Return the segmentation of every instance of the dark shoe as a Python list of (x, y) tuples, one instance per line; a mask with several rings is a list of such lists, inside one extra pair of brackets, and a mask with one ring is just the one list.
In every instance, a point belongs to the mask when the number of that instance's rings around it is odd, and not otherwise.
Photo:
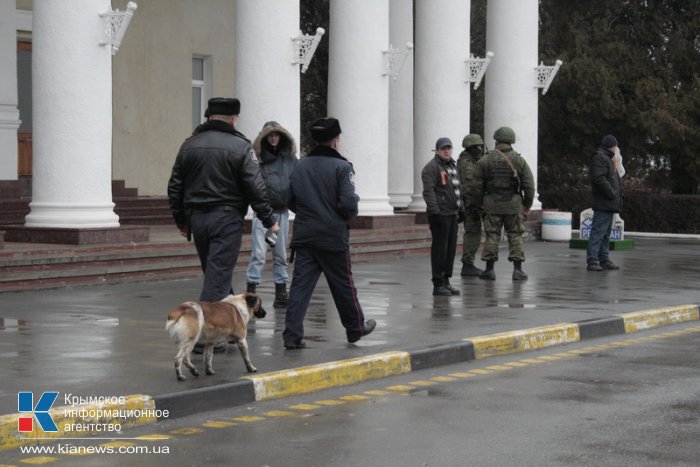
[(483, 270), (475, 266), (471, 263), (463, 263), (463, 264), (460, 275), (464, 277), (476, 277), (480, 275), (483, 271)]
[(273, 308), (285, 308), (288, 303), (288, 296), (286, 286), (283, 282), (282, 284), (275, 284), (275, 299), (273, 303)]
[(288, 350), (302, 349), (306, 348), (306, 343), (302, 340), (301, 340), (296, 343), (288, 342), (284, 342), (284, 348)]
[(376, 327), (376, 321), (372, 319), (365, 321), (363, 328), (363, 333), (359, 334), (348, 335), (348, 342), (353, 343), (357, 342), (361, 338), (370, 334), (371, 334)]
[(449, 281), (446, 280), (444, 284), (444, 287), (448, 289), (451, 293), (453, 295), (460, 295), (460, 291), (457, 289), (453, 288), (449, 282)]
[(600, 267), (605, 270), (619, 270), (620, 268), (619, 266), (615, 265), (612, 261), (608, 260), (600, 262)]
[(596, 262), (597, 263), (589, 263), (587, 266), (587, 270), (590, 271), (602, 271), (603, 269), (600, 265), (600, 264)]
[(479, 275), (479, 279), (495, 281), (496, 278), (494, 269), (486, 269)]
[(515, 269), (513, 272), (512, 276), (512, 280), (517, 281), (521, 281), (529, 279), (527, 275), (524, 271)]
[(248, 282), (247, 285), (246, 291), (250, 293), (256, 293), (256, 289), (257, 285), (256, 283), (252, 283)]
[[(226, 352), (227, 347), (225, 343), (221, 342), (214, 344), (213, 352), (216, 353), (222, 353)], [(193, 349), (193, 353), (198, 354), (202, 354), (204, 350), (205, 345), (200, 343), (196, 343)]]
[(435, 296), (451, 296), (452, 294), (451, 290), (444, 286), (444, 285), (440, 285), (438, 286), (434, 286), (433, 292), (432, 295)]

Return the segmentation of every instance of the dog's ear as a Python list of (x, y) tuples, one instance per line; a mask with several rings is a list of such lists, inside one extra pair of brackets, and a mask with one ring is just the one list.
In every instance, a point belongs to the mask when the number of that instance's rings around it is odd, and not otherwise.
[(246, 301), (246, 304), (249, 309), (254, 309), (257, 305), (259, 303), (260, 299), (256, 294), (248, 293), (247, 293), (245, 297)]

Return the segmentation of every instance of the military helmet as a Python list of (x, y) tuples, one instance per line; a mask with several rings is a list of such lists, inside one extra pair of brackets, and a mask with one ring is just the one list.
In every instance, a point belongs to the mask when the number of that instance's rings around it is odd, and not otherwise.
[(468, 148), (468, 147), (480, 145), (483, 146), (484, 144), (483, 140), (480, 135), (476, 134), (469, 134), (464, 137), (462, 144), (463, 148)]
[(500, 127), (494, 133), (493, 137), (495, 141), (504, 143), (511, 144), (515, 143), (516, 138), (515, 133), (512, 128), (508, 127)]

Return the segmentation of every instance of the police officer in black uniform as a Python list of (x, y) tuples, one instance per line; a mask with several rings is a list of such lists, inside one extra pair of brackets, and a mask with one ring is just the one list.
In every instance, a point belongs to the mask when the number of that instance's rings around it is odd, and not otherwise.
[(341, 128), (336, 118), (320, 118), (309, 127), (312, 138), (319, 144), (305, 158), (299, 160), (291, 177), (289, 208), (296, 213), (291, 246), (296, 257), (286, 316), (285, 329), (283, 333), (285, 349), (300, 349), (305, 347), (303, 321), (315, 287), (321, 273), (325, 275), (349, 343), (353, 343), (372, 332), (377, 324), (374, 320), (365, 321), (352, 277), (349, 247), (349, 221), (358, 214), (359, 197), (355, 192), (353, 167), (339, 152)]
[(268, 202), (266, 187), (260, 172), (258, 162), (249, 140), (234, 128), (240, 111), (240, 100), (233, 98), (211, 98), (208, 103), (209, 120), (198, 128), (197, 132), (182, 144), (173, 167), (168, 186), (170, 207), (177, 226), (183, 235), (193, 234), (204, 277), (200, 301), (220, 301), (233, 291), (231, 282), (241, 243), (244, 217), (250, 204), (265, 226), (276, 233), (279, 229), (272, 216), (272, 209)]

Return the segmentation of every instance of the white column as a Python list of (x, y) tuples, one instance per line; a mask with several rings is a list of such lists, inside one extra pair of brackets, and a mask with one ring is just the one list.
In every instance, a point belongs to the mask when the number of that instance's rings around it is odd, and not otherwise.
[[(236, 0), (235, 35), (235, 96), (241, 100), (241, 112), (237, 128), (252, 141), (261, 130), (265, 122), (273, 120), (278, 122), (294, 136), (299, 147), (300, 123), (300, 66), (292, 64), (295, 49), (292, 38), (299, 35), (299, 0)], [(312, 35), (315, 31), (303, 31)]]
[[(538, 64), (538, 0), (488, 0), (486, 49), (494, 52), (494, 57), (490, 64), (485, 82), (485, 132), (484, 139), (488, 147), (494, 146), (493, 134), (498, 127), (505, 126), (511, 127), (516, 132), (516, 142), (513, 148), (525, 158), (533, 173), (536, 187), (538, 167), (538, 92), (535, 68)], [(536, 196), (533, 209), (541, 209), (541, 204)]]
[(328, 114), (340, 120), (342, 131), (340, 152), (353, 163), (356, 173), (356, 189), (361, 199), (359, 207), (359, 215), (393, 215), (393, 207), (389, 204), (388, 189), (388, 157), (389, 77), (381, 75), (385, 72), (382, 51), (389, 48), (389, 0), (330, 0)]
[(19, 118), (17, 88), (17, 67), (16, 63), (17, 51), (17, 42), (15, 18), (15, 1), (0, 1), (0, 62), (3, 66), (0, 66), (0, 180), (17, 180), (17, 130), (20, 123)]
[[(395, 207), (407, 208), (412, 199), (413, 187), (413, 51), (410, 51), (396, 80), (390, 80), (389, 123), (389, 165), (391, 169), (389, 173), (389, 190), (390, 204)], [(390, 42), (396, 49), (405, 50), (406, 42), (413, 42), (413, 0), (390, 0)]]
[(469, 133), (470, 90), (469, 83), (465, 83), (468, 76), (465, 61), (470, 57), (470, 1), (462, 0), (415, 1), (415, 29), (414, 138), (414, 187), (413, 200), (410, 206), (410, 210), (425, 210), (425, 203), (422, 196), (421, 171), (427, 162), (434, 157), (435, 142), (440, 137), (449, 137), (453, 143), (455, 159), (459, 154), (463, 137)]
[(33, 50), (32, 54), (33, 122), (33, 200), (30, 204), (31, 212), (26, 216), (25, 227), (84, 228), (119, 227), (118, 216), (114, 213), (111, 190), (112, 103), (111, 47), (98, 44), (104, 40), (104, 22), (98, 15), (110, 9), (110, 0), (76, 0), (69, 2), (36, 1), (33, 6)]

